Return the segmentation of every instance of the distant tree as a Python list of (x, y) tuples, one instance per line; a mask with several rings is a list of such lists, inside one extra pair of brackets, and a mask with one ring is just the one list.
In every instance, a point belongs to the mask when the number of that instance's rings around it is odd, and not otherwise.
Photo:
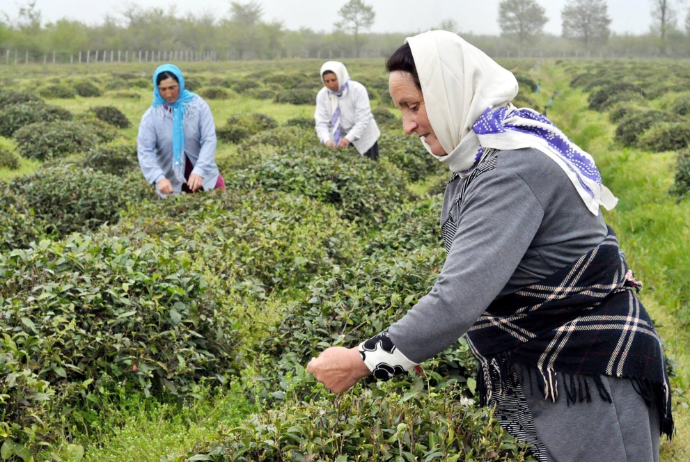
[(652, 32), (660, 38), (661, 42), (661, 48), (662, 54), (666, 54), (667, 40), (668, 33), (676, 28), (677, 15), (672, 0), (650, 0), (652, 5), (652, 12), (651, 12), (653, 20), (652, 27)]
[(545, 13), (545, 9), (534, 0), (502, 0), (499, 4), (499, 23), (501, 30), (501, 35), (517, 39), (520, 50), (526, 44), (534, 41), (537, 37), (543, 33), (543, 26), (549, 21)]
[(360, 48), (362, 44), (360, 33), (371, 28), (374, 22), (375, 17), (375, 13), (372, 6), (365, 3), (361, 0), (351, 0), (339, 10), (338, 14), (342, 19), (335, 24), (336, 28), (353, 34), (354, 38), (356, 56), (359, 57), (360, 52)]
[(452, 32), (457, 34), (459, 32), (459, 28), (457, 23), (455, 20), (451, 19), (446, 19), (441, 22), (441, 23), (437, 29)]
[(609, 26), (611, 22), (607, 10), (607, 5), (605, 0), (569, 0), (562, 11), (562, 23), (563, 37), (578, 40), (582, 42), (586, 50), (589, 51), (591, 45), (597, 43), (606, 43), (610, 35), (610, 30)]
[(239, 25), (252, 27), (258, 25), (263, 15), (263, 7), (258, 1), (251, 1), (246, 3), (242, 3), (237, 1), (231, 1), (231, 21)]

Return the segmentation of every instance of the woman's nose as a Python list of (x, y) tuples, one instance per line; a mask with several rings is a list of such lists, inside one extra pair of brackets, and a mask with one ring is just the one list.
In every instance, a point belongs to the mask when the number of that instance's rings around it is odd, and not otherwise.
[(418, 126), (417, 122), (416, 124), (416, 119), (412, 116), (403, 114), (402, 120), (403, 124), (403, 129), (405, 133), (405, 134), (410, 135), (410, 134), (414, 133)]

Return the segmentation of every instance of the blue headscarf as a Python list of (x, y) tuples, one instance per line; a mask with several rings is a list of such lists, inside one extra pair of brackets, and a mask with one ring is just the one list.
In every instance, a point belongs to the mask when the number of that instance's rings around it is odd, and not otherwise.
[[(186, 90), (184, 78), (181, 71), (177, 66), (170, 64), (165, 64), (158, 67), (154, 73), (153, 78), (153, 100), (152, 107), (156, 107), (164, 105), (172, 109), (173, 117), (173, 169), (178, 180), (184, 183), (185, 164), (184, 151), (185, 144), (184, 133), (184, 116), (188, 103), (197, 95)], [(180, 92), (177, 101), (170, 103), (166, 102), (161, 95), (158, 88), (157, 79), (159, 75), (164, 72), (168, 72), (175, 75), (179, 83)]]

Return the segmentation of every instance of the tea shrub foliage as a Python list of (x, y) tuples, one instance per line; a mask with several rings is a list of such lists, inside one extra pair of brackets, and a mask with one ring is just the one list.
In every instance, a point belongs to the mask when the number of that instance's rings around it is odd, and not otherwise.
[(351, 220), (372, 225), (382, 222), (395, 206), (409, 199), (411, 195), (406, 188), (404, 176), (399, 170), (383, 162), (374, 162), (361, 156), (351, 149), (332, 150), (324, 147), (318, 147), (298, 149), (288, 146), (281, 149), (261, 162), (235, 174), (233, 181), (246, 187), (297, 193), (334, 205), (343, 211), (343, 216)]
[(681, 119), (675, 114), (659, 110), (652, 109), (634, 113), (623, 119), (616, 129), (615, 138), (618, 141), (627, 146), (632, 146), (636, 145), (639, 138), (644, 132), (655, 125), (667, 122), (677, 122)]
[(71, 87), (64, 85), (57, 84), (53, 84), (42, 88), (39, 91), (39, 95), (45, 98), (54, 99), (71, 99), (76, 98), (77, 94), (76, 90)]
[(215, 100), (224, 100), (232, 97), (231, 93), (224, 89), (219, 87), (207, 87), (200, 90), (198, 94), (204, 99)]
[(42, 102), (42, 99), (32, 93), (24, 92), (13, 90), (0, 90), (0, 107), (6, 107), (10, 105), (17, 104), (32, 102)]
[(0, 143), (0, 168), (4, 168), (12, 170), (18, 169), (20, 165), (20, 161), (19, 157), (15, 153), (13, 149), (12, 149), (4, 143)]
[(125, 115), (117, 108), (113, 106), (98, 106), (90, 108), (89, 111), (94, 114), (96, 118), (117, 128), (130, 128), (132, 125)]
[(306, 130), (315, 130), (315, 119), (308, 117), (298, 117), (292, 118), (287, 120), (284, 125), (289, 126), (296, 126)]
[(89, 150), (82, 165), (89, 168), (105, 173), (117, 176), (122, 176), (138, 169), (137, 146), (134, 144), (121, 144), (119, 145), (99, 145)]
[(13, 136), (16, 141), (19, 153), (24, 157), (43, 161), (64, 156), (69, 153), (75, 153), (84, 152), (98, 144), (99, 139), (93, 130), (81, 123), (70, 121), (55, 121), (53, 122), (40, 122), (27, 125), (16, 131)]
[(236, 336), (232, 328), (231, 310), (214, 299), (202, 275), (191, 269), (190, 261), (171, 244), (161, 243), (133, 247), (126, 238), (102, 236), (88, 237), (76, 234), (61, 242), (43, 241), (29, 249), (0, 254), (0, 277), (4, 281), (0, 293), (1, 330), (3, 335), (1, 372), (5, 378), (0, 385), (4, 400), (3, 424), (15, 441), (38, 445), (53, 441), (64, 431), (88, 427), (109, 395), (122, 392), (159, 396), (186, 396), (193, 393), (201, 381), (224, 383), (234, 370)]
[(129, 188), (121, 178), (90, 169), (71, 166), (57, 166), (40, 169), (31, 175), (14, 178), (11, 183), (12, 188), (24, 197), (31, 208), (35, 211), (36, 217), (44, 221), (47, 231), (59, 235), (65, 235), (75, 231), (83, 231), (94, 230), (106, 222), (113, 223), (117, 222), (120, 210), (130, 201), (141, 199), (138, 192)]
[(410, 181), (417, 181), (426, 177), (442, 168), (447, 168), (427, 152), (418, 137), (405, 135), (402, 131), (395, 133), (384, 132), (379, 140), (379, 144), (381, 155), (406, 173)]
[(0, 181), (0, 251), (9, 251), (13, 249), (27, 248), (31, 242), (39, 239), (42, 234), (42, 226), (40, 222), (36, 220), (30, 206), (24, 198), (20, 195), (15, 193), (13, 189), (6, 183)]
[(82, 97), (96, 97), (101, 96), (101, 90), (97, 86), (90, 82), (86, 81), (82, 81), (74, 84), (73, 87), (77, 94)]
[(638, 146), (643, 149), (655, 152), (658, 152), (684, 149), (690, 144), (690, 127), (686, 121), (678, 123), (662, 123), (654, 126), (645, 132), (639, 137)]
[(316, 96), (316, 91), (305, 89), (292, 89), (279, 92), (275, 95), (274, 101), (277, 103), (300, 105), (311, 105), (315, 104)]
[(217, 137), (222, 140), (227, 142), (238, 143), (252, 135), (262, 131), (278, 127), (277, 121), (268, 115), (257, 113), (245, 113), (243, 114), (236, 114), (228, 118), (226, 125), (216, 130)]
[(60, 107), (46, 104), (41, 101), (32, 101), (28, 102), (13, 104), (0, 108), (0, 136), (11, 137), (16, 131), (24, 126), (34, 123), (41, 122), (51, 122), (59, 120), (63, 120), (68, 121), (72, 119), (72, 114), (67, 110)]
[(672, 185), (671, 192), (678, 196), (679, 198), (683, 198), (690, 194), (690, 149), (685, 149), (678, 152), (676, 163), (676, 168), (673, 187)]

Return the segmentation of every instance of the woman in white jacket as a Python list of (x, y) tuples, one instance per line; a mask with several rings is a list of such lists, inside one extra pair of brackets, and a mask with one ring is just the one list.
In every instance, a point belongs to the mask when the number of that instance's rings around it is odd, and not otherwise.
[(367, 90), (363, 85), (350, 79), (345, 65), (340, 62), (330, 61), (321, 66), (320, 76), (325, 86), (317, 93), (316, 102), (315, 121), (316, 131), (321, 143), (333, 148), (345, 148), (351, 145), (363, 156), (376, 160), (378, 156), (378, 146), (377, 141), (381, 133), (372, 115)]

